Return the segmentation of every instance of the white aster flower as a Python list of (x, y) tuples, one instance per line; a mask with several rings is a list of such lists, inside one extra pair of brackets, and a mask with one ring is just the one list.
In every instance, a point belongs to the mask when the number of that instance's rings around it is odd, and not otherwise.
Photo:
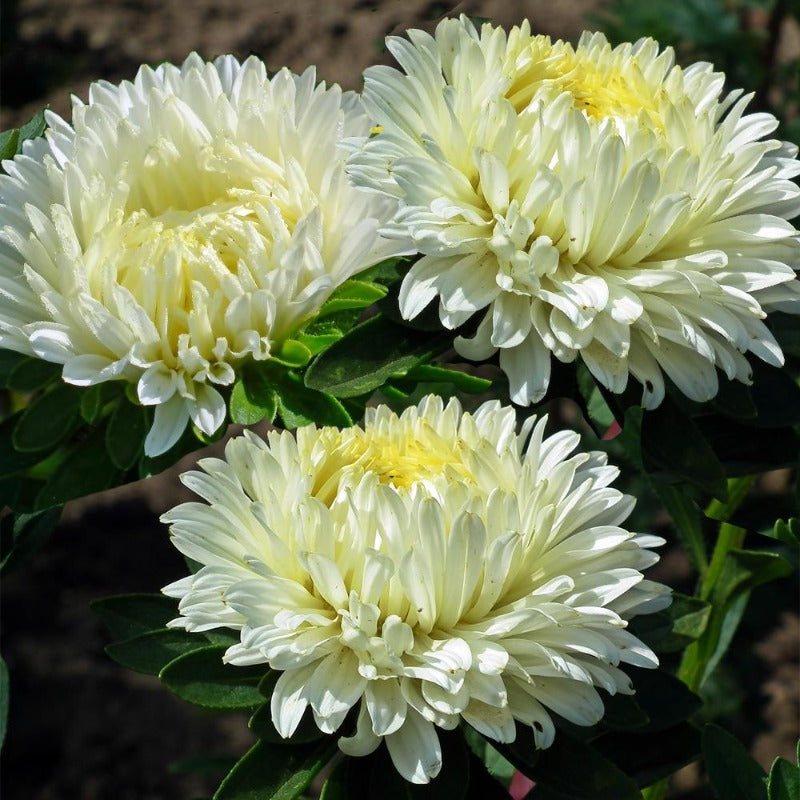
[(581, 726), (597, 723), (604, 711), (597, 686), (612, 694), (634, 691), (621, 665), (657, 666), (655, 655), (625, 628), (630, 616), (664, 608), (670, 600), (666, 587), (644, 579), (640, 571), (658, 559), (648, 548), (664, 543), (657, 537), (633, 534), (620, 527), (635, 501), (609, 486), (618, 473), (600, 452), (573, 454), (580, 437), (569, 430), (544, 439), (544, 421), (529, 420), (517, 435), (514, 410), (489, 401), (470, 416), (457, 403), (430, 396), (398, 417), (386, 407), (368, 410), (364, 428), (300, 428), (296, 434), (271, 432), (265, 442), (249, 432), (227, 443), (224, 460), (206, 459), (182, 481), (209, 503), (184, 503), (163, 516), (178, 550), (203, 565), (198, 572), (163, 589), (179, 599), (181, 616), (170, 624), (198, 632), (222, 626), (240, 630), (240, 642), (228, 648), (224, 660), (237, 665), (265, 664), (282, 672), (271, 699), (272, 719), (281, 736), (291, 736), (308, 706), (320, 731), (337, 732), (351, 708), (359, 706), (355, 730), (338, 741), (348, 755), (367, 755), (384, 739), (396, 768), (408, 780), (423, 784), (439, 773), (442, 755), (436, 728), (453, 729), (462, 719), (496, 741), (513, 741), (516, 721), (532, 727), (537, 747), (548, 748), (555, 734), (551, 711)]
[(365, 71), (364, 104), (381, 130), (374, 138), (356, 144), (348, 169), (355, 183), (403, 201), (391, 230), (397, 235), (411, 233), (422, 256), (405, 278), (400, 297), (402, 314), (411, 319), (438, 295), (441, 323), (453, 329), (480, 311), (482, 318), (473, 339), (456, 338), (457, 352), (476, 361), (496, 354), (510, 381), (512, 400), (523, 405), (540, 400), (548, 388), (551, 354), (564, 363), (580, 357), (599, 381), (614, 392), (624, 391), (630, 374), (644, 386), (643, 405), (655, 408), (664, 397), (664, 372), (691, 399), (705, 402), (718, 392), (717, 366), (730, 380), (751, 381), (746, 351), (777, 367), (784, 362), (781, 350), (763, 321), (770, 310), (800, 313), (800, 237), (788, 221), (800, 212), (800, 190), (790, 179), (800, 173), (796, 145), (765, 138), (778, 126), (773, 115), (744, 113), (750, 98), (737, 91), (722, 95), (724, 76), (702, 62), (683, 69), (674, 65), (674, 53), (648, 38), (612, 49), (602, 34), (583, 34), (577, 47), (531, 34), (528, 22), (508, 33), (487, 24), (478, 31), (464, 18), (440, 22), (434, 38), (418, 30), (386, 42), (406, 74), (382, 65)]
[(389, 219), (397, 203), (353, 189), (345, 179), (341, 137), (368, 134), (370, 124), (354, 94), (316, 84), (313, 67), (297, 77), (284, 69), (269, 79), (264, 64), (254, 57), (241, 64), (229, 55), (207, 64), (195, 53), (180, 66), (142, 67), (133, 82), (92, 84), (87, 105), (74, 98), (72, 126), (49, 111), (46, 138), (25, 142), (23, 155), (3, 163), (8, 175), (0, 178), (0, 346), (63, 364), (64, 381), (82, 386), (116, 378), (136, 382), (141, 403), (157, 407), (145, 451), (152, 455), (165, 451), (177, 440), (190, 418), (204, 433), (213, 433), (225, 419), (225, 403), (217, 388), (233, 383), (235, 367), (245, 359), (264, 360), (350, 276), (404, 249), (378, 236), (377, 229)]

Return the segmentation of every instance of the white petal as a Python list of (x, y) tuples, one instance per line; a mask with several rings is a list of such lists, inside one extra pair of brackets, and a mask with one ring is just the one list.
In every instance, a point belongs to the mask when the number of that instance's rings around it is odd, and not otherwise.
[(425, 784), (438, 775), (442, 765), (442, 751), (434, 726), (425, 720), (414, 709), (408, 709), (405, 722), (399, 730), (385, 738), (386, 744), (394, 766), (405, 779), (415, 784)]

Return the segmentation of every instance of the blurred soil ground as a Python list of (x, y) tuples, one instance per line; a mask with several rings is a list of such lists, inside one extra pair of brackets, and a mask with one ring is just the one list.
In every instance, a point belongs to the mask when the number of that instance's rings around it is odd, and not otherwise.
[[(177, 474), (189, 466), (191, 458), (161, 476), (70, 504), (54, 537), (31, 563), (2, 581), (2, 651), (11, 671), (11, 717), (0, 777), (3, 800), (157, 800), (210, 796), (221, 776), (170, 771), (166, 766), (196, 755), (241, 755), (249, 744), (244, 718), (206, 714), (174, 699), (156, 680), (121, 669), (104, 654), (105, 633), (89, 608), (89, 601), (112, 594), (155, 591), (186, 572), (181, 558), (171, 546), (158, 515), (189, 495), (178, 483)], [(85, 98), (90, 80), (102, 78), (115, 82), (132, 77), (141, 62), (180, 61), (193, 49), (208, 58), (230, 51), (241, 57), (256, 52), (273, 71), (286, 64), (298, 72), (315, 63), (321, 79), (360, 89), (360, 73), (367, 65), (386, 60), (382, 38), (410, 27), (432, 28), (440, 16), (463, 12), (511, 25), (528, 16), (539, 31), (573, 39), (586, 24), (584, 15), (598, 6), (597, 0), (442, 3), (417, 0), (272, 1), (210, 0), (2, 0), (1, 128), (22, 124), (45, 104), (64, 116), (69, 114), (69, 93)], [(761, 689), (747, 693), (758, 699), (738, 716), (735, 729), (765, 766), (778, 754), (790, 757), (798, 734), (800, 622), (791, 598), (772, 608), (775, 613), (738, 643)], [(658, 577), (680, 587), (689, 570), (678, 552), (666, 553)], [(697, 785), (697, 773), (689, 768), (677, 782), (688, 798)]]

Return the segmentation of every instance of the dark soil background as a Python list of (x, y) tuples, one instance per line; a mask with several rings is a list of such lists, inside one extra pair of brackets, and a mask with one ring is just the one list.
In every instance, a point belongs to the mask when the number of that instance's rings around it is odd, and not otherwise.
[[(189, 458), (164, 475), (69, 504), (55, 536), (31, 562), (2, 581), (2, 651), (11, 672), (11, 714), (0, 779), (3, 800), (151, 800), (210, 796), (222, 775), (181, 772), (181, 761), (197, 755), (240, 756), (250, 744), (244, 717), (206, 714), (175, 699), (153, 679), (126, 671), (104, 655), (105, 634), (89, 607), (89, 601), (116, 593), (156, 591), (187, 571), (157, 516), (187, 496), (176, 476), (193, 462)], [(432, 28), (440, 16), (463, 12), (511, 25), (528, 16), (539, 31), (571, 39), (586, 26), (585, 15), (599, 6), (596, 0), (443, 3), (414, 0), (349, 0), (345, 2), (208, 0), (2, 0), (1, 128), (22, 124), (45, 104), (68, 116), (70, 92), (85, 98), (90, 80), (102, 78), (115, 82), (132, 77), (141, 62), (180, 61), (193, 49), (208, 58), (228, 52), (260, 55), (272, 70), (286, 65), (298, 71), (315, 62), (321, 79), (360, 89), (360, 73), (368, 64), (386, 60), (382, 38), (410, 27)], [(731, 654), (738, 671), (722, 689), (730, 725), (766, 767), (778, 754), (791, 757), (800, 726), (800, 621), (794, 579), (755, 600)], [(659, 578), (687, 590), (688, 567), (676, 550), (664, 557)], [(768, 504), (786, 488), (786, 475), (764, 483), (757, 503)], [(677, 778), (675, 790), (688, 798), (699, 780), (691, 767)]]

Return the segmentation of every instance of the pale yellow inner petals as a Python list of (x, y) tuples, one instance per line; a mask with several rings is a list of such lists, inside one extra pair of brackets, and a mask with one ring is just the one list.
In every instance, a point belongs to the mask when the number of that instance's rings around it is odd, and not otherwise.
[(571, 44), (561, 41), (552, 44), (549, 37), (540, 36), (534, 38), (527, 49), (519, 56), (513, 82), (506, 95), (519, 113), (526, 108), (538, 90), (548, 85), (560, 92), (565, 91), (572, 95), (574, 106), (596, 120), (612, 117), (635, 119), (644, 111), (650, 122), (656, 129), (664, 131), (664, 123), (659, 112), (659, 95), (661, 87), (652, 86), (644, 77), (635, 56), (630, 56), (622, 61), (613, 58), (610, 49), (574, 49)]

